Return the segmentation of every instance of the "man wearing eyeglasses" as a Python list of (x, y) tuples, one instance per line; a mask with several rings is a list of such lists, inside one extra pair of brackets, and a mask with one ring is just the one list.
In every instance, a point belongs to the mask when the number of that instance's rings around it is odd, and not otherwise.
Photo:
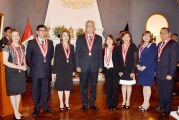
[(34, 117), (38, 115), (40, 111), (41, 105), (42, 102), (43, 110), (46, 112), (50, 113), (54, 113), (54, 111), (49, 108), (49, 100), (50, 92), (51, 74), (51, 61), (53, 57), (54, 49), (53, 42), (50, 40), (46, 39), (47, 30), (46, 26), (42, 25), (38, 25), (40, 26), (37, 26), (37, 37), (29, 42), (27, 46), (27, 55), (26, 53), (27, 61), (29, 62), (31, 70), (32, 82), (32, 93), (35, 107), (34, 110), (33, 115)]

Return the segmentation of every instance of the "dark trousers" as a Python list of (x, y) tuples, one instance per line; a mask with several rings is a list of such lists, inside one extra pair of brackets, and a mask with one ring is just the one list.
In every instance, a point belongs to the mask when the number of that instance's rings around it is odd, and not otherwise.
[(173, 93), (173, 85), (174, 81), (172, 80), (163, 80), (157, 79), (158, 94), (159, 100), (159, 106), (165, 109), (163, 110), (168, 113), (172, 110)]
[(89, 103), (90, 107), (95, 106), (96, 94), (96, 90), (97, 82), (98, 74), (97, 72), (93, 72), (90, 70), (89, 70), (85, 72), (81, 72), (80, 75), (80, 88), (82, 100), (82, 105), (87, 107), (88, 105), (88, 86), (90, 86), (90, 98), (89, 102), (90, 101)]
[(116, 74), (115, 73), (113, 68), (109, 68), (111, 69), (105, 69), (105, 73), (106, 89), (107, 99), (106, 104), (109, 105), (113, 106), (117, 106), (119, 101), (119, 80)]
[(50, 82), (51, 82), (50, 78), (32, 78), (32, 94), (34, 102), (35, 108), (34, 110), (36, 111), (40, 111), (41, 103), (42, 102), (43, 109), (45, 110), (49, 109), (49, 104), (50, 88)]

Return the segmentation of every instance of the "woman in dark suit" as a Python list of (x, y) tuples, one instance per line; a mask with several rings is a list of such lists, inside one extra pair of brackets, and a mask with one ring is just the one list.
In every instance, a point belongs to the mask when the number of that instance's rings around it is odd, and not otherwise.
[(8, 45), (5, 46), (3, 50), (3, 62), (5, 66), (6, 85), (7, 95), (10, 96), (10, 99), (14, 112), (15, 119), (19, 119), (18, 120), (22, 119), (23, 116), (18, 112), (21, 96), (21, 94), (25, 92), (26, 90), (26, 86), (25, 73), (26, 69), (25, 54), (25, 48), (24, 46), (20, 44), (20, 34), (17, 30), (13, 29), (12, 32), (11, 36), (12, 38), (12, 42)]
[[(132, 84), (133, 86), (136, 82), (135, 77), (136, 70), (137, 54), (137, 48), (135, 44), (133, 43), (132, 42), (132, 38), (130, 33), (128, 32), (124, 32), (122, 36), (123, 43), (124, 44), (120, 45), (119, 51), (120, 49), (119, 55), (120, 53), (120, 58), (122, 62), (120, 64), (120, 70), (119, 75), (121, 76), (120, 83), (122, 85), (121, 90), (122, 88), (122, 93), (123, 101), (121, 105), (122, 108), (130, 108), (130, 98), (132, 90)], [(126, 93), (127, 95), (127, 101), (126, 98)]]
[(56, 81), (54, 87), (57, 91), (58, 89), (58, 94), (60, 101), (60, 111), (62, 111), (64, 110), (63, 93), (64, 91), (65, 95), (65, 100), (66, 110), (70, 110), (69, 104), (69, 100), (70, 92), (73, 88), (73, 85), (72, 76), (75, 69), (75, 67), (74, 62), (75, 64), (74, 57), (74, 46), (70, 44), (70, 35), (69, 31), (65, 30), (64, 30), (60, 39), (60, 41), (61, 43), (56, 45), (54, 59), (54, 69), (53, 73), (56, 74)]
[(138, 70), (138, 84), (143, 86), (143, 94), (144, 100), (142, 105), (138, 107), (143, 111), (146, 111), (149, 107), (150, 106), (149, 102), (151, 94), (151, 87), (153, 84), (154, 77), (156, 66), (157, 58), (156, 60), (157, 51), (157, 47), (155, 43), (152, 43), (152, 36), (150, 31), (146, 31), (142, 34), (142, 38), (141, 45), (139, 48), (138, 53), (138, 61), (136, 66)]
[(119, 81), (119, 50), (117, 46), (115, 44), (115, 40), (113, 36), (112, 35), (108, 35), (105, 40), (103, 54), (104, 52), (104, 71), (106, 83), (106, 87), (107, 99), (106, 104), (107, 104), (106, 108), (107, 110), (111, 108), (112, 106), (113, 111), (116, 111), (117, 109), (119, 98), (119, 94), (118, 90), (119, 84), (118, 85)]

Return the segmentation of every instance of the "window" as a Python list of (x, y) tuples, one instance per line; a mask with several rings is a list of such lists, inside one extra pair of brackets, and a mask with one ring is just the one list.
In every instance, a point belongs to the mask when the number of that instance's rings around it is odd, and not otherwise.
[(148, 18), (146, 24), (146, 30), (152, 31), (150, 32), (152, 33), (154, 38), (155, 38), (156, 41), (154, 41), (158, 44), (161, 40), (160, 36), (160, 32), (161, 28), (166, 27), (168, 27), (168, 22), (165, 16), (164, 16), (160, 14), (154, 14)]

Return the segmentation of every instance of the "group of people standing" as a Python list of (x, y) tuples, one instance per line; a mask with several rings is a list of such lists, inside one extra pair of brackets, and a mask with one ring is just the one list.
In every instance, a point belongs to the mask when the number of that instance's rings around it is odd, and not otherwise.
[[(108, 35), (105, 40), (103, 48), (102, 45), (102, 37), (95, 33), (95, 24), (92, 20), (88, 20), (85, 26), (86, 30), (84, 34), (78, 36), (75, 51), (73, 45), (70, 44), (70, 34), (68, 30), (63, 31), (60, 39), (60, 43), (56, 45), (54, 53), (53, 42), (46, 38), (47, 28), (43, 25), (37, 26), (37, 37), (34, 39), (29, 41), (27, 47), (25, 55), (25, 47), (20, 44), (20, 34), (16, 29), (11, 30), (11, 42), (3, 47), (3, 62), (6, 67), (6, 85), (7, 93), (10, 97), (16, 119), (23, 119), (23, 117), (18, 111), (20, 100), (20, 95), (26, 91), (25, 73), (26, 69), (26, 59), (31, 68), (32, 86), (32, 93), (35, 107), (34, 108), (33, 116), (37, 116), (39, 114), (42, 104), (44, 112), (53, 113), (55, 112), (49, 108), (49, 103), (51, 78), (52, 72), (56, 79), (54, 87), (58, 92), (60, 103), (60, 111), (70, 110), (69, 99), (71, 90), (73, 90), (73, 84), (72, 77), (76, 71), (79, 73), (82, 104), (81, 112), (87, 111), (88, 107), (93, 111), (99, 111), (95, 104), (96, 98), (96, 90), (98, 74), (99, 72), (103, 72), (105, 76), (107, 100), (106, 101), (106, 108), (108, 111), (111, 107), (116, 112), (119, 100), (119, 84), (121, 84), (121, 88), (123, 101), (120, 107), (130, 109), (130, 98), (132, 91), (132, 85), (136, 84), (136, 74), (138, 74), (138, 84), (143, 86), (143, 94), (144, 100), (139, 109), (145, 111), (149, 108), (150, 104), (149, 102), (151, 94), (151, 87), (153, 84), (154, 77), (156, 72), (157, 83), (159, 99), (159, 106), (156, 107), (157, 110), (162, 109), (164, 110), (163, 115), (167, 115), (170, 113), (172, 106), (173, 77), (178, 59), (178, 48), (177, 43), (170, 38), (170, 33), (169, 29), (165, 27), (161, 29), (160, 33), (162, 40), (158, 46), (153, 42), (151, 31), (145, 31), (142, 35), (141, 43), (138, 48), (133, 42), (130, 32), (126, 31), (121, 34), (122, 44), (117, 45), (117, 43), (113, 35)], [(54, 56), (54, 64), (52, 68), (51, 61)], [(63, 94), (65, 94), (65, 103), (63, 100)], [(90, 92), (90, 96), (88, 98), (88, 91)]]
[(172, 101), (173, 87), (174, 81), (173, 77), (176, 71), (176, 66), (179, 59), (178, 50), (179, 52), (177, 41), (170, 39), (170, 32), (168, 28), (164, 27), (160, 30), (160, 34), (162, 41), (157, 45), (153, 41), (152, 35), (150, 31), (146, 31), (142, 34), (141, 43), (137, 49), (136, 45), (132, 42), (132, 38), (130, 33), (126, 31), (121, 34), (121, 40), (119, 45), (115, 45), (115, 40), (111, 34), (106, 37), (104, 49), (104, 71), (106, 83), (107, 101), (106, 103), (107, 105), (106, 109), (113, 107), (114, 112), (118, 104), (118, 87), (117, 83), (121, 84), (121, 88), (123, 101), (120, 108), (130, 108), (130, 98), (132, 90), (132, 85), (136, 84), (136, 79), (135, 77), (138, 73), (138, 85), (143, 85), (143, 93), (144, 101), (139, 107), (140, 110), (145, 111), (149, 108), (150, 105), (151, 87), (153, 85), (154, 77), (156, 76), (159, 100), (159, 105), (154, 108), (157, 110), (164, 110), (162, 115), (168, 115), (172, 109)]

